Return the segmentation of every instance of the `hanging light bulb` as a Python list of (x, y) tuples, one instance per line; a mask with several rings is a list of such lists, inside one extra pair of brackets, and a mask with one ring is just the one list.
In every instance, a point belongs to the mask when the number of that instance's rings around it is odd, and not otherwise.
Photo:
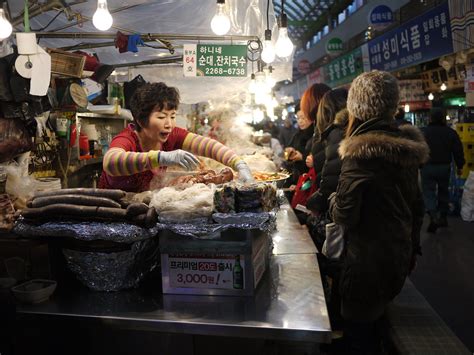
[(404, 105), (404, 109), (405, 113), (409, 113), (410, 111), (410, 106), (408, 103)]
[(447, 89), (447, 85), (443, 82), (440, 88), (443, 92), (444, 91)]
[(253, 114), (253, 119), (254, 123), (258, 123), (260, 122), (264, 119), (264, 115), (263, 111), (258, 108), (254, 110), (253, 109), (252, 116)]
[(261, 94), (266, 94), (270, 92), (271, 90), (268, 86), (266, 81), (266, 77), (264, 72), (263, 71), (259, 71), (255, 74), (256, 92), (256, 93)]
[(287, 15), (284, 13), (282, 13), (278, 39), (275, 45), (276, 55), (282, 58), (288, 57), (292, 54), (294, 46), (292, 42), (288, 36), (287, 19)]
[(263, 49), (261, 54), (261, 58), (265, 63), (269, 64), (273, 62), (275, 58), (275, 49), (272, 42), (271, 37), (271, 31), (272, 30), (269, 29), (265, 30), (265, 39), (263, 45)]
[(434, 96), (433, 93), (429, 93), (428, 98), (430, 101), (434, 100)]
[(98, 4), (97, 9), (93, 16), (92, 20), (93, 24), (98, 30), (103, 31), (110, 29), (113, 23), (113, 19), (107, 7), (107, 1), (105, 0), (98, 0)]
[(7, 38), (11, 35), (12, 31), (12, 26), (5, 16), (3, 9), (0, 8), (0, 40), (3, 40)]
[(272, 66), (267, 67), (269, 68), (264, 68), (265, 76), (265, 81), (267, 85), (270, 90), (275, 86), (276, 82), (277, 81), (273, 78), (272, 73), (273, 69)]
[(211, 28), (213, 32), (217, 35), (224, 35), (228, 33), (230, 29), (231, 25), (230, 20), (228, 16), (225, 11), (225, 0), (217, 0), (217, 4), (216, 13), (211, 21)]
[(251, 94), (255, 94), (257, 91), (257, 87), (255, 75), (253, 72), (251, 75), (251, 80), (249, 84), (249, 88), (248, 89)]

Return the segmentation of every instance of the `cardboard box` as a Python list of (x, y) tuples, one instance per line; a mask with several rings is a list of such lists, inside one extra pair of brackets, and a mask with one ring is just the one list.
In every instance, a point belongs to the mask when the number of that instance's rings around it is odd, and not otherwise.
[(272, 241), (271, 236), (259, 230), (251, 230), (229, 229), (215, 239), (195, 239), (168, 231), (160, 232), (160, 245), (162, 276), (163, 293), (170, 294), (220, 295), (248, 296), (253, 295), (264, 274), (268, 267)]

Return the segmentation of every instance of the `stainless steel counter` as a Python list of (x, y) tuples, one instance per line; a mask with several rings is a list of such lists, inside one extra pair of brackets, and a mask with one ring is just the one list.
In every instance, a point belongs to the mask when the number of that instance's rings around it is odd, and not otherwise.
[[(94, 292), (82, 287), (75, 292), (59, 291), (47, 302), (35, 305), (19, 305), (16, 311), (22, 315), (48, 317), (71, 317), (120, 327), (172, 333), (207, 335), (314, 342), (330, 342), (330, 327), (315, 249), (306, 229), (300, 226), (292, 210), (288, 205), (283, 205), (277, 216), (278, 231), (273, 235), (274, 249), (270, 267), (254, 297), (162, 295), (160, 287), (141, 287), (135, 290), (112, 293)], [(156, 284), (162, 283), (157, 277)]]

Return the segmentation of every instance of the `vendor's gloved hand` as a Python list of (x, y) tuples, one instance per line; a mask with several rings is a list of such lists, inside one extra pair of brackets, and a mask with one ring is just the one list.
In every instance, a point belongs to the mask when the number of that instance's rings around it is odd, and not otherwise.
[(159, 151), (158, 160), (159, 165), (162, 166), (178, 165), (188, 170), (191, 170), (199, 165), (199, 161), (193, 154), (183, 150), (179, 149), (178, 150), (168, 151)]
[(243, 183), (251, 183), (255, 182), (255, 181), (249, 168), (247, 164), (243, 161), (239, 161), (235, 166), (236, 170), (238, 171), (239, 177), (239, 181)]

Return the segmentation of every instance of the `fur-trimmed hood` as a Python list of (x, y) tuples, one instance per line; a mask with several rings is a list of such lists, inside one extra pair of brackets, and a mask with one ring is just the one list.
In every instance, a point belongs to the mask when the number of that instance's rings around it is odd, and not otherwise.
[(345, 127), (347, 125), (349, 117), (349, 113), (347, 109), (345, 108), (341, 110), (337, 112), (337, 113), (334, 120), (334, 124), (335, 124), (341, 127)]
[(384, 132), (379, 130), (371, 131), (358, 135), (354, 135), (344, 139), (341, 143), (338, 151), (342, 159), (349, 158), (361, 160), (380, 159), (384, 159), (392, 163), (402, 166), (407, 166), (420, 165), (426, 162), (429, 157), (429, 148), (425, 141), (424, 136), (418, 128), (410, 125), (404, 125), (399, 127), (399, 131), (392, 132), (388, 131)]

